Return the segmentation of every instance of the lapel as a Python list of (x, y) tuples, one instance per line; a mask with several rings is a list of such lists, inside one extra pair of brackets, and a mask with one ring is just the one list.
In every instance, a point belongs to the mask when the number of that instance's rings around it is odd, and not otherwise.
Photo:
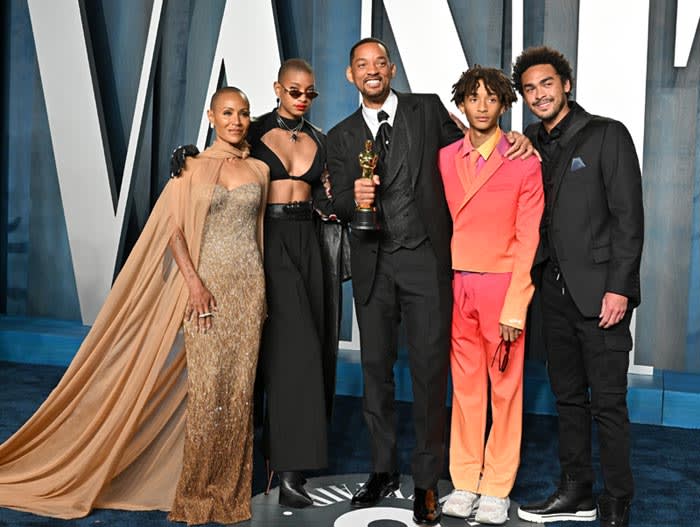
[(460, 181), (463, 189), (465, 193), (467, 192), (469, 185), (470, 178), (465, 160), (463, 154), (465, 148), (464, 139), (463, 139), (461, 144), (455, 153), (454, 160), (455, 165), (457, 174)]
[(560, 145), (561, 151), (556, 162), (552, 168), (552, 175), (554, 179), (552, 193), (548, 205), (552, 206), (556, 201), (557, 196), (562, 183), (565, 177), (570, 171), (571, 157), (583, 138), (579, 133), (590, 121), (592, 117), (579, 106), (576, 109), (578, 115), (573, 116), (572, 121), (560, 138)]
[[(347, 139), (347, 146), (355, 151), (349, 152), (350, 156), (356, 158), (364, 149), (364, 143), (367, 139), (371, 139), (371, 133), (362, 116), (362, 107), (360, 106), (350, 117), (345, 126), (345, 132)], [(358, 175), (359, 173), (359, 164), (358, 166)]]
[(458, 159), (455, 160), (465, 193), (460, 209), (464, 208), (481, 187), (488, 181), (503, 163), (503, 157), (500, 151), (500, 143), (506, 139), (503, 135), (481, 170), (475, 178), (469, 174), (464, 160), (462, 157), (462, 148), (457, 153)]
[[(382, 178), (382, 184), (385, 188), (395, 179), (409, 152), (413, 150), (414, 139), (413, 134), (415, 117), (413, 115), (416, 109), (410, 97), (404, 94), (396, 93), (399, 100), (391, 134), (391, 145), (385, 163), (387, 172)], [(412, 185), (416, 183), (413, 179)]]

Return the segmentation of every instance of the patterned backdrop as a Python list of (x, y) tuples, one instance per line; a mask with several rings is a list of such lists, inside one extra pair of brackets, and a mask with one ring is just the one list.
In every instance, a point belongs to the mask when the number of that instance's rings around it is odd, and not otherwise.
[[(218, 68), (213, 66), (225, 19), (227, 44), (221, 79), (253, 92), (253, 114), (265, 113), (273, 103), (271, 86), (276, 74), (269, 61), (301, 56), (313, 64), (321, 97), (315, 101), (310, 120), (326, 130), (358, 106), (357, 92), (344, 78), (348, 48), (362, 36), (374, 35), (387, 41), (399, 72), (393, 86), (400, 90), (435, 91), (448, 100), (450, 85), (459, 76), (461, 63), (511, 68), (514, 40), (526, 46), (545, 43), (564, 51), (576, 70), (583, 57), (581, 30), (596, 32), (591, 13), (604, 25), (615, 24), (616, 39), (586, 58), (585, 76), (578, 81), (596, 84), (596, 98), (578, 99), (585, 108), (613, 108), (605, 113), (617, 119), (635, 109), (643, 119), (644, 134), (636, 144), (643, 153), (643, 183), (645, 195), (646, 237), (642, 268), (642, 304), (636, 315), (636, 363), (674, 370), (700, 372), (700, 40), (697, 36), (700, 11), (695, 0), (585, 0), (445, 0), (441, 1), (375, 0), (166, 0), (7, 0), (2, 3), (2, 128), (0, 155), (0, 313), (91, 322), (79, 289), (102, 291), (101, 286), (79, 278), (78, 258), (89, 268), (93, 259), (78, 256), (68, 218), (82, 224), (81, 247), (94, 247), (96, 263), (113, 236), (115, 271), (126, 256), (168, 176), (169, 152), (178, 144), (197, 142), (201, 132), (202, 112)], [(91, 205), (102, 202), (91, 192), (91, 174), (77, 168), (66, 174), (61, 159), (71, 160), (72, 167), (91, 166), (96, 142), (103, 147), (98, 156), (108, 175), (108, 220), (123, 205), (123, 218), (114, 236), (92, 221)], [(88, 84), (62, 66), (69, 36), (82, 35), (89, 58)], [(628, 45), (647, 35), (636, 49), (647, 65), (638, 80), (624, 68), (632, 62)], [(56, 124), (53, 111), (68, 120), (73, 142), (51, 136)], [(523, 118), (506, 116), (503, 127), (520, 129), (533, 118), (525, 109)], [(86, 99), (71, 97), (81, 86), (94, 93), (95, 113)], [(349, 340), (351, 300), (345, 295), (344, 338)], [(98, 131), (81, 137), (93, 112), (99, 120)], [(450, 31), (432, 32), (428, 28), (448, 16)], [(270, 13), (268, 26), (249, 13), (261, 9)], [(51, 68), (59, 81), (49, 85), (45, 76)], [(412, 19), (407, 22), (397, 14), (410, 8)], [(147, 58), (153, 62), (145, 78), (142, 69)], [(73, 201), (68, 198), (65, 180), (71, 181)], [(633, 98), (643, 93), (644, 109)], [(144, 84), (143, 99), (139, 107), (139, 85)], [(153, 56), (144, 57), (150, 41)], [(605, 7), (617, 6), (617, 16)], [(453, 35), (454, 46), (443, 44)]]

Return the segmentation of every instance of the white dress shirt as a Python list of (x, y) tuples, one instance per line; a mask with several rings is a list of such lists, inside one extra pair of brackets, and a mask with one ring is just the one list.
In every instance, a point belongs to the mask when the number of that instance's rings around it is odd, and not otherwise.
[(365, 122), (369, 128), (372, 134), (375, 139), (380, 125), (377, 115), (380, 110), (384, 110), (389, 116), (388, 121), (389, 125), (393, 127), (394, 120), (396, 115), (398, 103), (398, 98), (392, 89), (380, 109), (372, 109), (362, 104), (362, 115)]

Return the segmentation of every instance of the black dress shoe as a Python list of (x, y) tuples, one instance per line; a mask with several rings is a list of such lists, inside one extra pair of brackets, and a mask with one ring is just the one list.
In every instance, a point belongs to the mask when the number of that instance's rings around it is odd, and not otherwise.
[(436, 525), (441, 520), (441, 510), (438, 499), (438, 493), (436, 489), (426, 489), (415, 488), (413, 522), (419, 525)]
[(295, 508), (302, 508), (310, 506), (313, 502), (303, 486), (306, 482), (305, 478), (298, 471), (288, 471), (279, 473), (280, 484), (279, 489), (279, 504), (285, 506)]
[(518, 510), (518, 517), (523, 520), (531, 522), (541, 523), (557, 521), (594, 521), (596, 517), (596, 508), (592, 493), (592, 483), (578, 481), (570, 476), (564, 474), (557, 490), (543, 502), (520, 506)]
[(352, 496), (351, 505), (354, 507), (367, 507), (375, 505), (382, 499), (398, 489), (400, 485), (399, 473), (377, 472), (372, 472), (367, 482)]
[(598, 506), (600, 521), (600, 527), (628, 527), (629, 523), (629, 519), (631, 502), (629, 499), (617, 499), (603, 493), (598, 500)]

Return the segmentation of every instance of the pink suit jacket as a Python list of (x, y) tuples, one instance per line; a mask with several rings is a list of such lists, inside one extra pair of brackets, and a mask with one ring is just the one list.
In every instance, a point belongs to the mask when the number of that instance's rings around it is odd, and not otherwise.
[(540, 163), (535, 155), (525, 159), (510, 160), (504, 155), (510, 146), (504, 135), (481, 169), (475, 174), (471, 173), (465, 153), (472, 149), (467, 137), (441, 149), (439, 153), (439, 167), (453, 224), (453, 233), (451, 243), (452, 264), (453, 270), (493, 273), (511, 273), (511, 279), (499, 320), (503, 324), (523, 330), (528, 306), (534, 291), (530, 271), (538, 244), (540, 223), (544, 205), (543, 187)]

